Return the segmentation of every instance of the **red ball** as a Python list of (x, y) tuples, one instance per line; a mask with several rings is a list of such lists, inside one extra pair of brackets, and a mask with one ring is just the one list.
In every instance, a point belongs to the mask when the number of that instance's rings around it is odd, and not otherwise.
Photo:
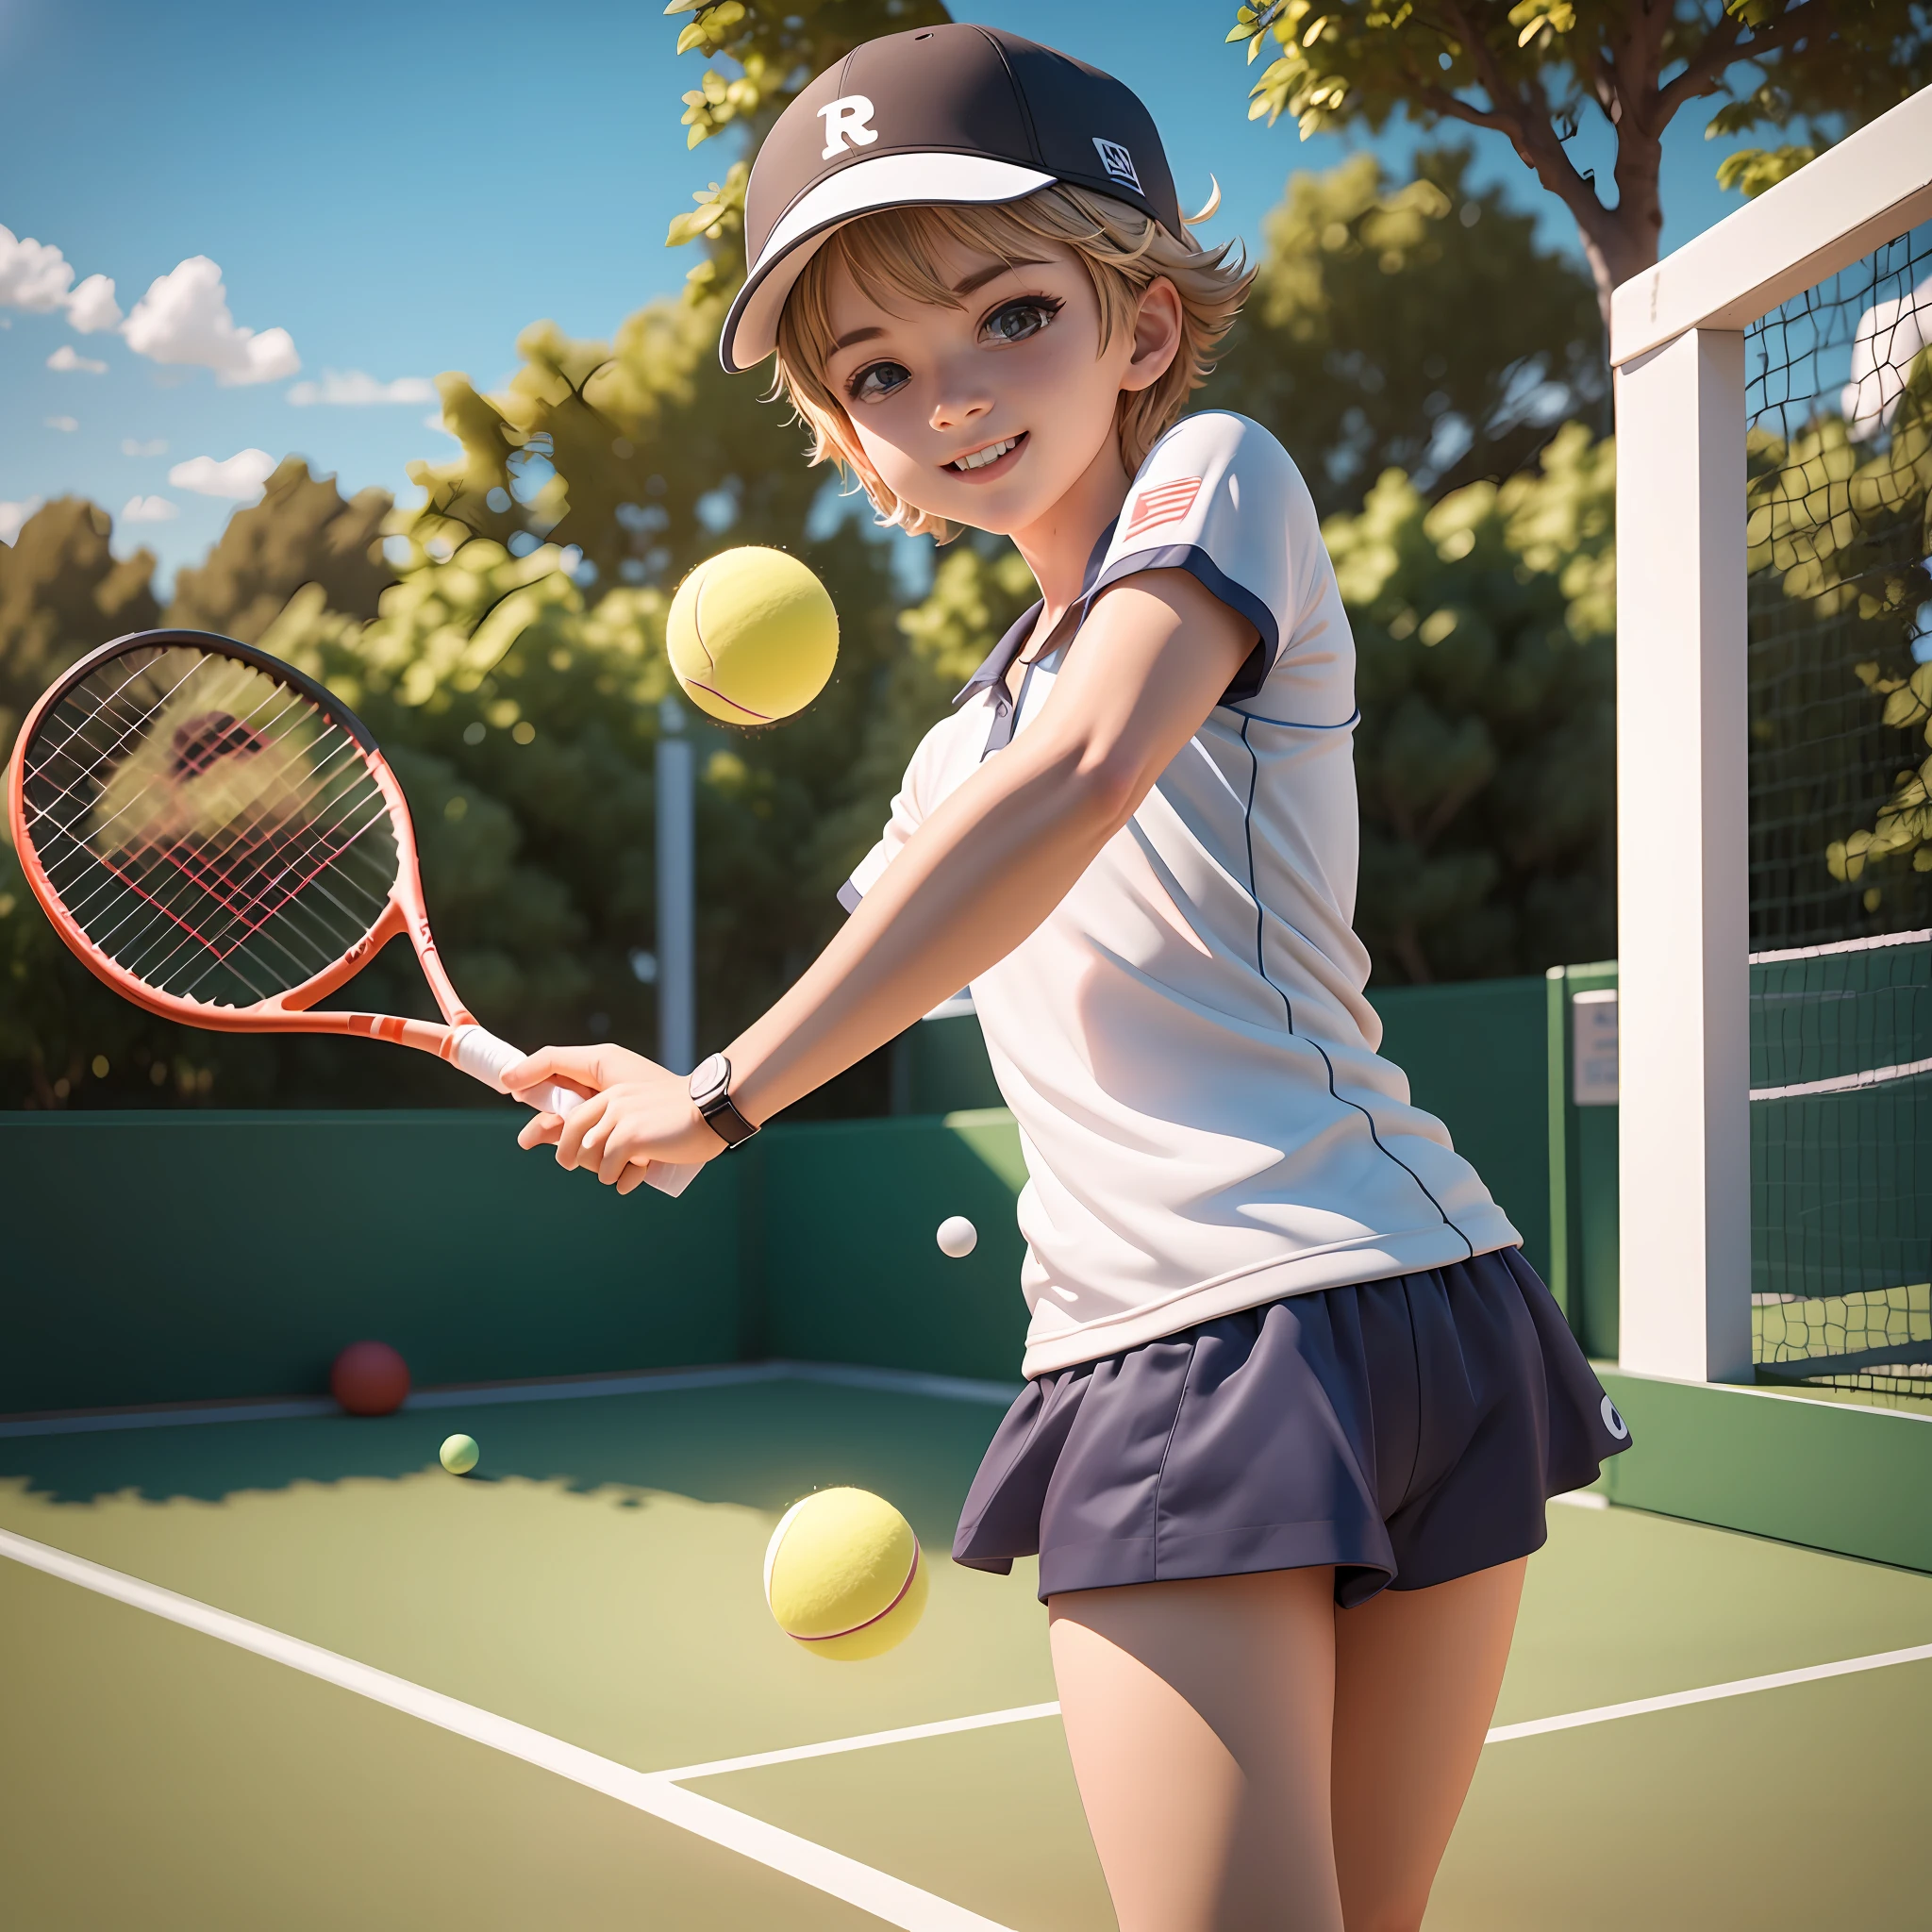
[(380, 1341), (361, 1341), (345, 1347), (336, 1358), (330, 1374), (330, 1388), (337, 1400), (349, 1414), (363, 1416), (388, 1415), (399, 1408), (410, 1391), (410, 1374), (407, 1363), (396, 1350)]

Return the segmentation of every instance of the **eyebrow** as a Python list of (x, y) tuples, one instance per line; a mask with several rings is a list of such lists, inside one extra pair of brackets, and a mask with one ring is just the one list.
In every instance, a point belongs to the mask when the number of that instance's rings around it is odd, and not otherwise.
[[(952, 293), (961, 297), (970, 295), (1005, 274), (1018, 269), (1044, 265), (1043, 260), (1028, 258), (994, 262), (966, 276), (953, 287)], [(855, 344), (882, 336), (886, 331), (876, 326), (866, 326), (849, 332), (836, 340), (832, 346), (833, 354)]]

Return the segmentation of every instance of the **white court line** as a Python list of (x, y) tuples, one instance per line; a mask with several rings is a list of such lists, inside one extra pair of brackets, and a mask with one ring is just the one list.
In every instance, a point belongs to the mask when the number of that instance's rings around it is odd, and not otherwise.
[[(1007, 1932), (993, 1922), (743, 1813), (683, 1790), (680, 1781), (1058, 1715), (1058, 1703), (1039, 1704), (647, 1774), (275, 1630), (10, 1532), (0, 1529), (1, 1556), (298, 1670), (555, 1773), (756, 1860), (911, 1932)], [(1494, 1744), (1932, 1659), (1930, 1643), (1492, 1727), (1484, 1741)]]
[[(1932, 1643), (1669, 1693), (1494, 1727), (1486, 1734), (1486, 1745), (1537, 1736), (1915, 1662), (1932, 1661)], [(692, 1779), (1059, 1715), (1058, 1703), (1045, 1703), (678, 1768), (657, 1775), (678, 1780)]]
[(1824, 1680), (1915, 1662), (1932, 1661), (1932, 1643), (1694, 1689), (1496, 1727), (1488, 1732), (1486, 1742), (1496, 1743)]
[(656, 1774), (668, 1780), (681, 1781), (856, 1751), (1052, 1717), (1059, 1715), (1060, 1705), (1054, 1701), (741, 1757), (689, 1765)]
[(679, 1787), (663, 1775), (640, 1772), (525, 1725), (225, 1611), (2, 1529), (0, 1556), (265, 1657), (549, 1771), (768, 1867), (909, 1932), (1008, 1932), (992, 1921), (813, 1842)]

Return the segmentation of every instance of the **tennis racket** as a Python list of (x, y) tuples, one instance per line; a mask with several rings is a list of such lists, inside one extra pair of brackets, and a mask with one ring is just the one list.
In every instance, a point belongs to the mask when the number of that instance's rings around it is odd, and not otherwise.
[[(415, 837), (404, 791), (366, 727), (325, 688), (267, 654), (225, 638), (185, 630), (150, 630), (117, 640), (80, 658), (42, 696), (21, 729), (8, 772), (9, 823), (25, 880), (66, 944), (97, 977), (132, 1003), (168, 1019), (216, 1031), (341, 1034), (389, 1041), (435, 1055), (497, 1091), (521, 1052), (480, 1025), (462, 1004), (440, 958), (424, 902)], [(317, 1008), (397, 936), (407, 936), (444, 1021)], [(567, 1116), (583, 1096), (552, 1084), (518, 1096), (536, 1109)], [(665, 1193), (680, 1193), (697, 1168), (651, 1161), (645, 1177)]]

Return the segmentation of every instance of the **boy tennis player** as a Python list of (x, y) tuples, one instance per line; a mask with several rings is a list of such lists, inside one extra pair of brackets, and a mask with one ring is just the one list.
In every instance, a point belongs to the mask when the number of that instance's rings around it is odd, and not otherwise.
[(1484, 1185), (1384, 1058), (1351, 915), (1357, 857), (1352, 640), (1307, 489), (1278, 442), (1238, 414), (1179, 414), (1245, 293), (1248, 276), (1191, 239), (1151, 118), (1129, 90), (1091, 67), (1002, 32), (956, 24), (871, 42), (805, 89), (763, 144), (747, 192), (750, 275), (724, 326), (724, 366), (745, 372), (776, 352), (778, 380), (817, 438), (812, 456), (856, 472), (886, 522), (941, 535), (965, 525), (1011, 537), (1042, 591), (919, 747), (882, 837), (846, 888), (851, 920), (797, 984), (690, 1082), (614, 1046), (544, 1051), (513, 1072), (520, 1089), (558, 1074), (597, 1092), (567, 1124), (543, 1116), (523, 1137), (627, 1190), (644, 1159), (707, 1160), (971, 982), (995, 1070), (1025, 1145), (1027, 1384), (989, 1449), (957, 1532), (956, 1558), (992, 1571), (1037, 1551), (1069, 1741), (1093, 1834), (1125, 1932), (1255, 1927), (1389, 1932), (1417, 1926), (1489, 1723), (1546, 1497), (1588, 1482), (1628, 1436)]

